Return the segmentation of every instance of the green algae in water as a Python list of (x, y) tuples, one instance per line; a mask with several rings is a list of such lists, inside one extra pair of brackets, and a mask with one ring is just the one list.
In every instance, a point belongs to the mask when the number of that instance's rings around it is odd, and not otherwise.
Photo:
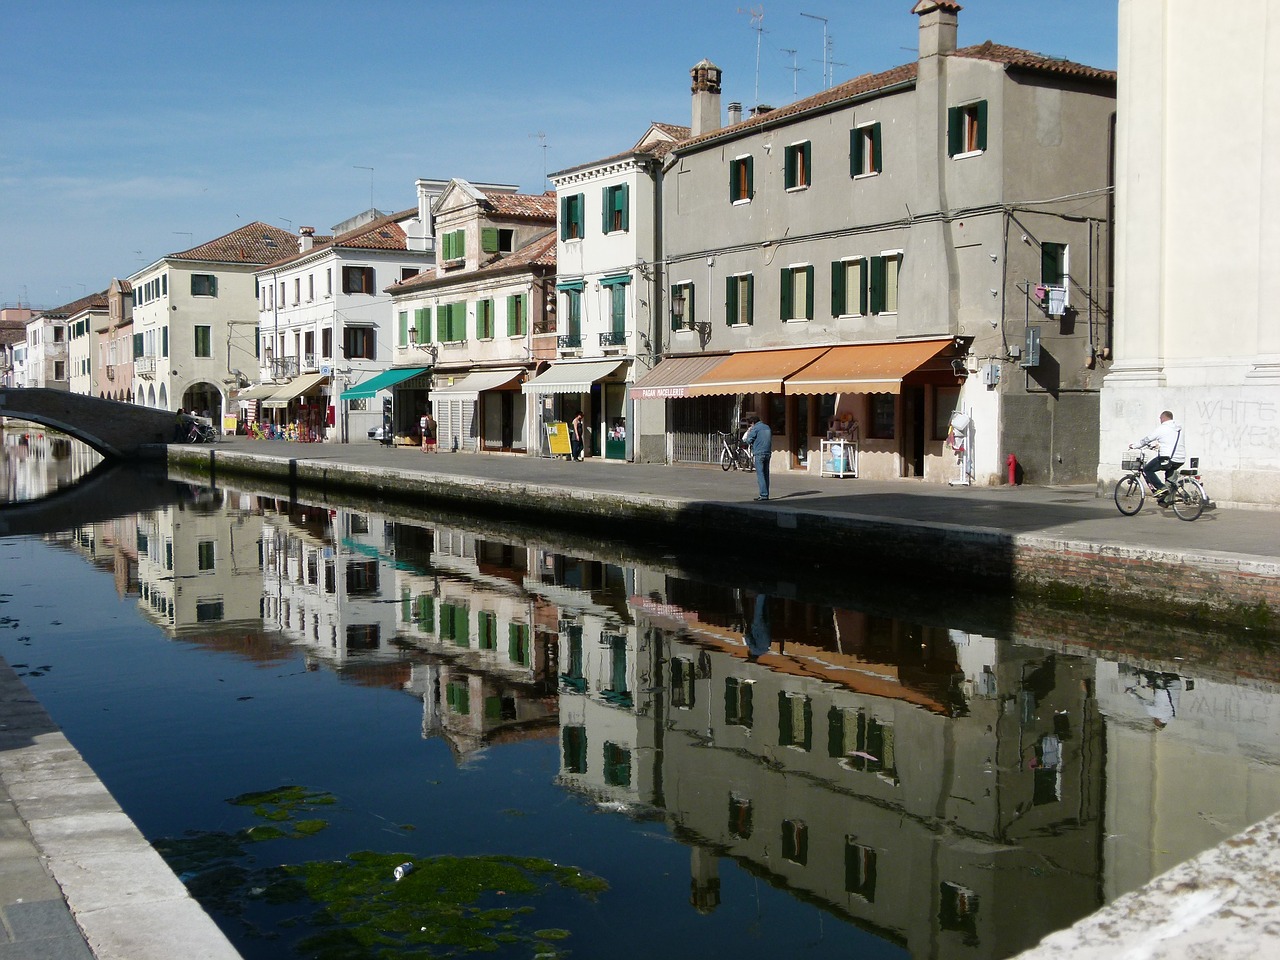
[[(286, 929), (310, 931), (295, 946), (297, 953), (320, 960), (363, 960), (367, 958), (442, 958), (525, 947), (537, 958), (561, 957), (570, 930), (534, 926), (533, 898), (557, 888), (592, 899), (609, 888), (603, 879), (539, 858), (504, 856), (439, 856), (419, 858), (410, 853), (356, 852), (343, 859), (259, 867), (252, 849), (265, 840), (303, 839), (326, 828), (327, 820), (294, 818), (337, 801), (330, 795), (291, 785), (268, 791), (241, 795), (228, 802), (252, 808), (254, 815), (267, 822), (234, 833), (212, 832), (159, 841), (154, 845), (205, 908), (240, 917), (252, 903), (269, 904), (277, 916), (275, 936)], [(393, 879), (396, 866), (411, 862), (414, 868), (399, 881)]]

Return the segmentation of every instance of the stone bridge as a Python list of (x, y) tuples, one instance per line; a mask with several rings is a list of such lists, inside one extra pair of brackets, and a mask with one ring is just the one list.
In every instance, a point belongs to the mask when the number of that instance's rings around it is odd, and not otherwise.
[(84, 442), (107, 458), (119, 460), (145, 456), (144, 447), (172, 442), (176, 420), (175, 412), (167, 411), (45, 388), (0, 388), (0, 416), (26, 420), (56, 429)]

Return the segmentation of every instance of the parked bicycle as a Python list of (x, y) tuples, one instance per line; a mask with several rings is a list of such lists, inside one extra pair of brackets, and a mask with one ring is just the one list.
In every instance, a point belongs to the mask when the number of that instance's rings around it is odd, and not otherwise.
[(736, 434), (720, 432), (719, 436), (722, 442), (720, 464), (723, 471), (736, 470), (754, 470), (754, 462), (750, 450)]
[(187, 443), (213, 443), (218, 441), (218, 432), (212, 423), (197, 420), (193, 420), (187, 439)]
[(1200, 516), (1208, 499), (1198, 472), (1198, 458), (1192, 457), (1185, 466), (1179, 468), (1171, 494), (1152, 488), (1142, 470), (1147, 457), (1143, 450), (1122, 459), (1122, 468), (1128, 472), (1116, 482), (1114, 493), (1114, 500), (1120, 512), (1127, 516), (1135, 515), (1141, 510), (1148, 495), (1153, 496), (1160, 507), (1171, 508), (1179, 519), (1192, 522)]

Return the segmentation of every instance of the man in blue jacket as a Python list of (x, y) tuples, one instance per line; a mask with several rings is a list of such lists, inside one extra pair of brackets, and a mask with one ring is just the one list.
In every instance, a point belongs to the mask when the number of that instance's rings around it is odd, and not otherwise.
[(754, 414), (747, 417), (750, 425), (743, 438), (743, 442), (750, 448), (754, 461), (758, 484), (759, 495), (753, 499), (757, 501), (769, 501), (770, 483), (769, 477), (772, 441), (772, 433), (770, 427)]

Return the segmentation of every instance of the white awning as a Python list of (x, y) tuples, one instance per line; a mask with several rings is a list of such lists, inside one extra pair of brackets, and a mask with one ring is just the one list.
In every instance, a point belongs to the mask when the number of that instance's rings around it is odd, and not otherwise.
[(477, 398), (480, 393), (505, 387), (525, 373), (523, 369), (509, 369), (482, 370), (471, 373), (451, 385), (434, 387), (430, 393), (431, 398), (449, 396), (456, 399), (464, 397)]
[(615, 358), (604, 360), (553, 363), (547, 371), (523, 385), (523, 391), (530, 394), (563, 393), (588, 393), (593, 384), (613, 374), (627, 360)]

